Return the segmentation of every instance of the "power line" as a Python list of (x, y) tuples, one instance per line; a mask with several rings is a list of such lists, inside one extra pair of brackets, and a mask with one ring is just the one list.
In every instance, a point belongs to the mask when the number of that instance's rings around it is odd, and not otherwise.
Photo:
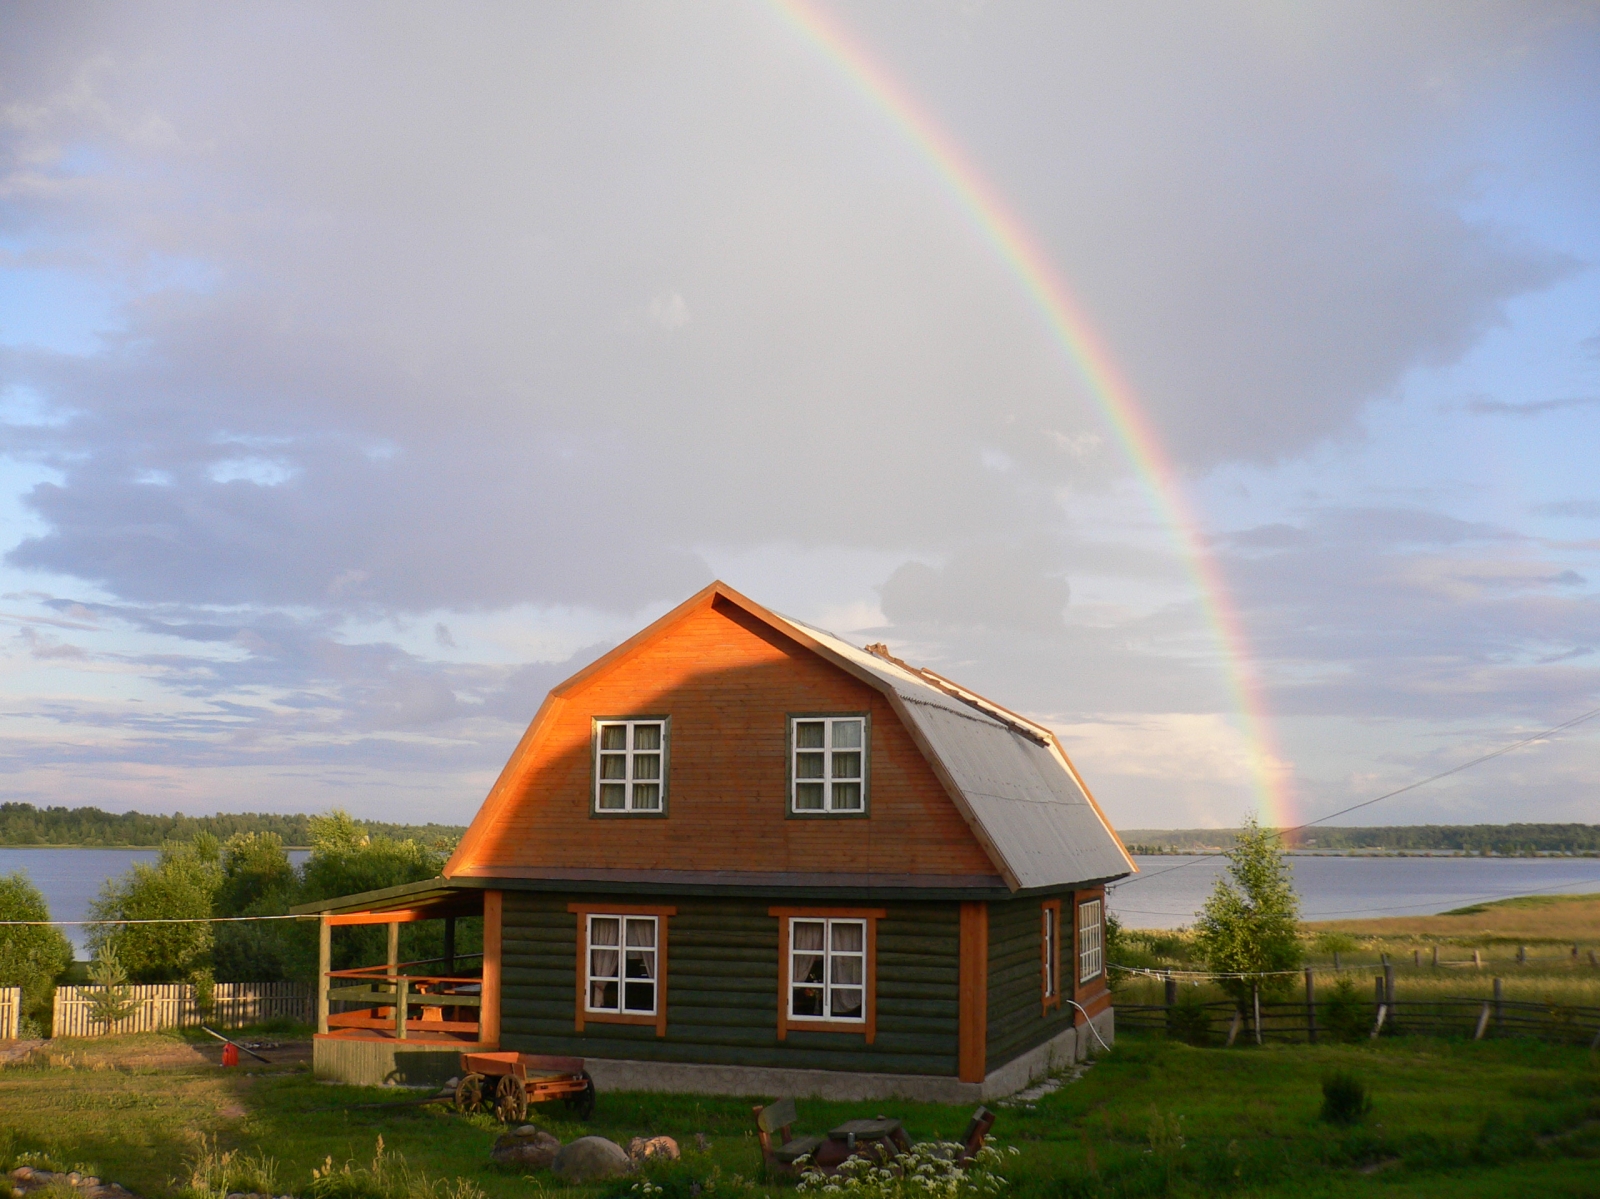
[[(1325, 815), (1297, 826), (1273, 831), (1280, 837), (1300, 831), (1430, 784), (1511, 752), (1536, 741), (1542, 740), (1600, 715), (1600, 708), (1595, 708), (1565, 722), (1507, 745), (1449, 769), (1378, 796)], [(1114, 887), (1129, 885), (1194, 865), (1203, 860), (1224, 855), (1221, 851), (1196, 855), (1193, 859), (1150, 874), (1140, 874), (1117, 883)]]

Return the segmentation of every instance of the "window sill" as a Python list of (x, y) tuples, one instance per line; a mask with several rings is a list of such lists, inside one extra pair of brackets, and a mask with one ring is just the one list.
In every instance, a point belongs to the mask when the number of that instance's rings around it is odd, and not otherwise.
[(869, 809), (841, 811), (820, 811), (806, 810), (802, 811), (791, 808), (787, 811), (787, 818), (801, 820), (840, 820), (861, 819), (869, 817), (871, 813)]
[(791, 1032), (797, 1031), (837, 1033), (851, 1033), (867, 1036), (869, 1045), (873, 1039), (866, 1020), (849, 1021), (837, 1020), (799, 1019), (791, 1017), (785, 1023), (786, 1031)]

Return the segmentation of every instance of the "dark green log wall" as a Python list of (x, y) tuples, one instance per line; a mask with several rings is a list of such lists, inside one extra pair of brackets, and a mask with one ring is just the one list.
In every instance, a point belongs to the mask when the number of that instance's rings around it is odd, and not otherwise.
[(766, 913), (772, 901), (747, 899), (660, 901), (678, 909), (668, 926), (667, 1036), (658, 1038), (653, 1027), (588, 1023), (582, 1035), (575, 1031), (577, 917), (566, 910), (569, 902), (604, 903), (604, 896), (505, 893), (502, 956), (502, 1046), (510, 1050), (644, 1060), (942, 1075), (957, 1073), (958, 904), (949, 903), (883, 905), (888, 915), (878, 923), (877, 1037), (869, 1047), (861, 1034), (791, 1031), (783, 1043), (776, 1038), (780, 921)]
[[(1072, 1026), (1075, 1010), (1064, 1001), (1045, 1015), (1042, 1008), (1042, 906), (1039, 898), (993, 902), (989, 906), (989, 981), (987, 1041), (987, 1067), (990, 1071)], [(1070, 997), (1072, 955), (1068, 938), (1060, 958), (1060, 993)], [(1072, 911), (1071, 892), (1060, 895), (1064, 915)]]

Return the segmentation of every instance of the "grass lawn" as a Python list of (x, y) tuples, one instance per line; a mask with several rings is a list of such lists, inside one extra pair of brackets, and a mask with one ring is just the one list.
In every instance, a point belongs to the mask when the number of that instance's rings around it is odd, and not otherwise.
[[(1586, 1051), (1522, 1041), (1469, 1043), (1404, 1037), (1353, 1046), (1198, 1049), (1156, 1037), (1126, 1037), (1080, 1078), (1026, 1108), (1001, 1108), (995, 1135), (1021, 1151), (1008, 1172), (1017, 1196), (1252, 1195), (1310, 1199), (1321, 1196), (1600, 1196), (1600, 1064)], [(465, 1118), (440, 1108), (361, 1109), (356, 1105), (402, 1101), (407, 1092), (320, 1085), (303, 1068), (223, 1070), (178, 1035), (151, 1036), (51, 1044), (44, 1058), (0, 1069), (0, 1156), (42, 1152), (63, 1167), (85, 1166), (152, 1199), (167, 1195), (200, 1136), (215, 1136), (224, 1147), (258, 1148), (277, 1160), (279, 1190), (300, 1192), (324, 1158), (368, 1160), (377, 1138), (430, 1175), (467, 1178), (490, 1197), (605, 1193), (604, 1186), (573, 1192), (490, 1165), (487, 1153), (499, 1129), (486, 1117)], [(622, 1142), (637, 1134), (667, 1133), (689, 1148), (702, 1132), (711, 1148), (690, 1163), (702, 1177), (717, 1165), (724, 1180), (759, 1172), (748, 1100), (603, 1093), (588, 1125), (571, 1124), (556, 1104), (541, 1122), (564, 1140), (592, 1131)], [(965, 1125), (969, 1109), (893, 1101), (845, 1104), (801, 1100), (801, 1129), (818, 1131), (850, 1117), (893, 1113), (917, 1139), (955, 1136)], [(1322, 1076), (1334, 1068), (1352, 1070), (1374, 1097), (1372, 1112), (1353, 1129), (1320, 1121)]]

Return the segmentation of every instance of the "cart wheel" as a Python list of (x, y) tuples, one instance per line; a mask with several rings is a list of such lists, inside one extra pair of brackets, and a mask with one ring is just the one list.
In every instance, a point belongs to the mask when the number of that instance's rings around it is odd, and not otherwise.
[(588, 1121), (593, 1112), (596, 1100), (596, 1088), (589, 1072), (585, 1071), (581, 1074), (585, 1082), (585, 1089), (579, 1093), (568, 1097), (563, 1100), (568, 1109), (575, 1113), (580, 1120)]
[(513, 1075), (505, 1075), (501, 1077), (495, 1093), (494, 1110), (501, 1122), (508, 1124), (521, 1124), (524, 1120), (528, 1107), (526, 1087), (522, 1081)]
[(484, 1076), (477, 1073), (468, 1073), (458, 1082), (454, 1095), (454, 1104), (457, 1111), (464, 1114), (469, 1114), (479, 1111), (483, 1106), (483, 1090)]

